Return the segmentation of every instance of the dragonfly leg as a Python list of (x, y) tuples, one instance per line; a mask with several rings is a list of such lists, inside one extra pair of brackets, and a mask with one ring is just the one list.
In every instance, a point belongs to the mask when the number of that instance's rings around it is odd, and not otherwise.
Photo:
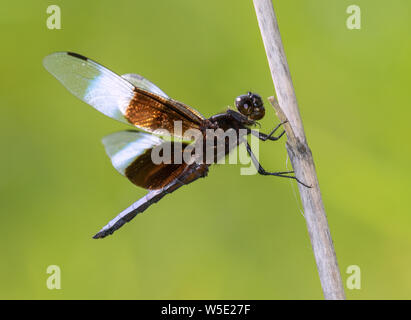
[(274, 141), (278, 140), (284, 135), (285, 131), (283, 131), (277, 136), (273, 136), (276, 131), (285, 123), (288, 121), (284, 121), (276, 126), (269, 134), (267, 134), (259, 132), (249, 129), (249, 133), (253, 134), (253, 135), (258, 137), (260, 140), (264, 141), (269, 140)]
[(255, 156), (251, 149), (250, 145), (246, 141), (246, 147), (247, 151), (251, 158), (253, 163), (258, 170), (259, 175), (268, 175), (286, 178), (293, 179), (295, 180), (302, 185), (308, 188), (312, 188), (309, 186), (302, 182), (297, 178), (294, 176), (288, 174), (290, 174), (294, 173), (294, 171), (274, 172), (267, 172), (261, 165)]

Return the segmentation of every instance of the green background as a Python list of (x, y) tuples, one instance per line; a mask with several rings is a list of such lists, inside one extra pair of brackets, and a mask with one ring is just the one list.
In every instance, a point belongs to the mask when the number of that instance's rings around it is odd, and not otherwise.
[[(211, 168), (209, 176), (168, 196), (113, 235), (103, 240), (94, 240), (90, 237), (119, 212), (145, 194), (113, 169), (100, 141), (103, 136), (128, 127), (100, 114), (73, 96), (42, 67), (42, 58), (51, 52), (69, 50), (88, 56), (120, 74), (132, 72), (144, 75), (171, 96), (194, 107), (207, 116), (220, 112), (239, 95), (251, 89), (266, 98), (274, 91), (252, 1), (187, 0), (159, 1), (56, 1), (1, 2), (0, 117), (1, 168), (0, 299), (51, 299), (321, 299), (322, 293), (296, 186), (288, 180), (272, 177), (240, 176), (241, 165), (219, 165)], [(411, 41), (410, 0), (376, 1), (281, 0), (274, 3), (309, 143), (314, 155), (324, 201), (344, 284), (348, 278), (347, 267), (355, 264), (361, 268), (361, 290), (345, 290), (349, 299), (411, 298), (410, 169), (410, 105)], [(260, 160), (267, 170), (280, 171), (286, 168), (285, 140), (260, 145)], [(353, 3), (362, 7), (362, 30), (348, 30), (346, 8)], [(62, 30), (48, 30), (46, 7), (52, 4), (61, 6)], [(61, 269), (61, 290), (49, 290), (46, 286), (48, 265), (58, 265)], [(268, 104), (261, 131), (268, 132), (278, 121)]]

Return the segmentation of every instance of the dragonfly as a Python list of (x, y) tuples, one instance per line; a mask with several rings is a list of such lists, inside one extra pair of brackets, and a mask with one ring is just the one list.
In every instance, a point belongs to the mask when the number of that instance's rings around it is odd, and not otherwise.
[[(182, 152), (195, 142), (182, 140), (188, 130), (195, 129), (202, 134), (194, 140), (206, 140), (208, 129), (234, 130), (237, 134), (242, 130), (246, 136), (252, 134), (262, 141), (276, 141), (284, 135), (284, 131), (275, 136), (282, 123), (276, 126), (268, 135), (252, 129), (265, 114), (265, 110), (262, 99), (259, 95), (251, 92), (238, 96), (235, 100), (237, 111), (230, 108), (224, 112), (205, 118), (201, 113), (187, 105), (171, 98), (152, 82), (137, 74), (128, 74), (118, 75), (98, 63), (79, 54), (71, 52), (57, 52), (44, 57), (43, 66), (74, 95), (107, 116), (132, 126), (138, 130), (126, 130), (107, 135), (102, 141), (106, 151), (115, 169), (137, 186), (148, 190), (147, 194), (119, 214), (100, 230), (93, 238), (104, 238), (117, 230), (159, 200), (183, 186), (207, 176), (210, 165), (226, 155), (241, 143), (245, 144), (247, 152), (260, 175), (283, 177), (293, 179), (306, 186), (293, 175), (293, 171), (269, 172), (262, 167), (246, 139), (239, 137), (234, 145), (227, 145), (223, 153), (215, 153), (214, 162), (197, 161), (190, 163), (184, 162), (180, 163), (172, 162), (154, 163), (151, 156), (153, 150), (170, 143), (174, 152)], [(176, 122), (180, 122), (179, 131), (174, 127)], [(170, 136), (171, 140), (165, 140), (164, 133)]]

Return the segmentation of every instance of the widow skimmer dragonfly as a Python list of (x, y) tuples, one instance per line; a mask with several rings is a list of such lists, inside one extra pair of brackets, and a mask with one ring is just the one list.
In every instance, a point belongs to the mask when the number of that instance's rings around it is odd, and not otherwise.
[[(249, 128), (266, 114), (261, 97), (251, 92), (236, 98), (235, 102), (238, 112), (230, 109), (223, 113), (217, 114), (207, 119), (194, 109), (169, 97), (158, 87), (140, 75), (130, 74), (118, 75), (99, 64), (81, 55), (70, 52), (58, 52), (46, 56), (43, 61), (43, 66), (74, 95), (109, 117), (134, 126), (146, 132), (128, 130), (115, 133), (103, 138), (103, 143), (115, 169), (128, 178), (132, 183), (149, 191), (146, 195), (119, 214), (98, 232), (93, 238), (103, 238), (112, 233), (166, 195), (187, 184), (207, 175), (210, 163), (198, 161), (191, 163), (166, 163), (154, 164), (150, 156), (152, 149), (167, 142), (157, 135), (164, 133), (163, 129), (167, 130), (171, 136), (182, 138), (182, 134), (175, 131), (173, 123), (180, 120), (183, 134), (190, 129), (199, 129), (203, 134), (202, 139), (206, 139), (206, 129), (240, 130), (245, 129), (247, 134), (253, 134), (263, 141), (270, 140), (278, 140), (284, 133), (274, 136), (281, 123), (268, 134), (261, 133)], [(294, 179), (301, 183), (296, 177), (289, 175), (294, 171), (280, 172), (268, 172), (264, 170), (253, 153), (247, 140), (237, 139), (236, 147), (241, 141), (246, 144), (246, 148), (259, 174), (276, 176)], [(171, 144), (181, 144), (181, 150), (187, 147), (188, 143), (175, 141)], [(230, 146), (220, 157), (229, 153), (232, 148)]]

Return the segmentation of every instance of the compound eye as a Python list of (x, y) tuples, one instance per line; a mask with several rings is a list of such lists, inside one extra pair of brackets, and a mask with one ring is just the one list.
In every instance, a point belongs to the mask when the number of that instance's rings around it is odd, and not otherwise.
[(261, 97), (257, 96), (259, 95), (254, 95), (253, 99), (253, 103), (254, 107), (258, 108), (262, 106), (263, 104)]
[(245, 102), (241, 104), (238, 109), (242, 114), (247, 115), (250, 113), (251, 109), (250, 103), (249, 102)]
[(254, 108), (252, 114), (250, 116), (251, 119), (255, 120), (259, 120), (263, 118), (265, 114), (265, 109), (262, 105), (261, 107)]
[(244, 104), (243, 102), (241, 106), (242, 110), (243, 110), (247, 112), (248, 111), (250, 107), (248, 102), (244, 102)]
[(253, 100), (248, 97), (247, 95), (243, 95), (243, 96), (238, 97), (235, 102), (237, 107), (238, 111), (244, 115), (249, 115), (252, 110), (253, 106)]

